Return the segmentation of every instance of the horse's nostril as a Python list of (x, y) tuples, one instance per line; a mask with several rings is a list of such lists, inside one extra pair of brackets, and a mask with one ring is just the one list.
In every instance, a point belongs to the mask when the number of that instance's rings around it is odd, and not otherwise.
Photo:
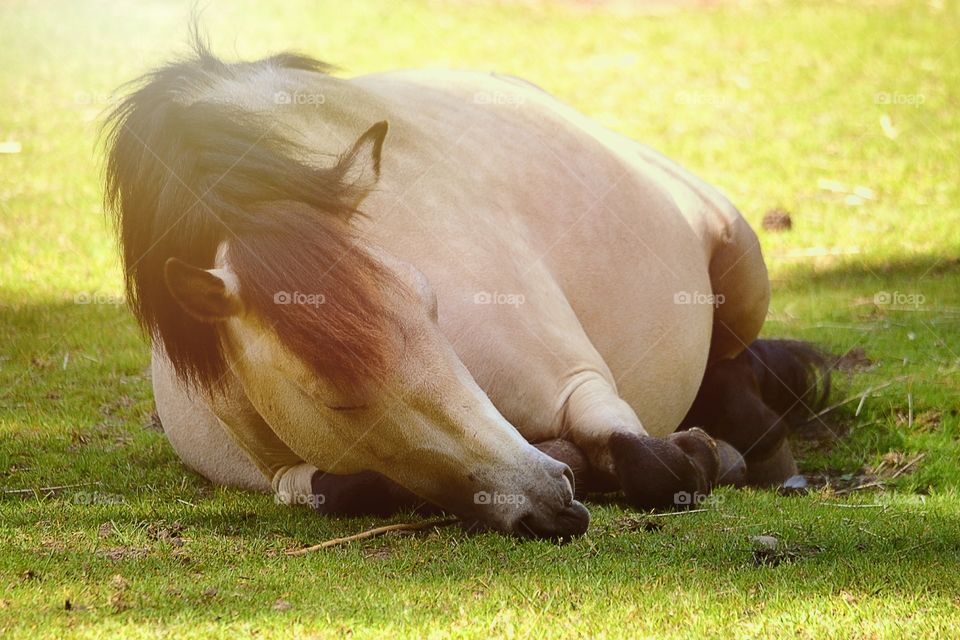
[(575, 479), (573, 472), (569, 466), (564, 466), (563, 475), (569, 483), (570, 487), (570, 495), (568, 504), (573, 501), (574, 496), (576, 492)]

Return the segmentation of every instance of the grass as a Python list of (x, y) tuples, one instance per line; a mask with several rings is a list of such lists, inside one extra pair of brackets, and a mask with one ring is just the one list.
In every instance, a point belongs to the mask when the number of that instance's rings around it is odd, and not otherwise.
[[(621, 4), (438, 2), (212, 2), (203, 17), (218, 52), (251, 57), (282, 48), (301, 49), (360, 73), (396, 67), (431, 66), (495, 69), (529, 78), (609, 126), (657, 147), (725, 190), (757, 228), (770, 208), (790, 211), (793, 230), (760, 233), (775, 288), (766, 334), (814, 340), (838, 354), (861, 347), (872, 365), (837, 377), (837, 400), (883, 385), (856, 414), (857, 400), (829, 414), (825, 421), (841, 438), (796, 441), (804, 471), (829, 477), (833, 488), (879, 478), (884, 488), (836, 496), (830, 487), (797, 498), (756, 491), (720, 491), (703, 512), (651, 517), (600, 500), (591, 505), (594, 523), (586, 536), (563, 547), (452, 530), (371, 540), (295, 559), (281, 551), (375, 525), (373, 520), (328, 520), (274, 504), (270, 497), (216, 489), (182, 468), (161, 434), (149, 428), (148, 351), (122, 301), (121, 279), (112, 232), (101, 211), (96, 121), (115, 87), (184, 48), (188, 3), (78, 0), (11, 1), (1, 9), (0, 138), (22, 143), (22, 152), (0, 156), (0, 488), (7, 490), (88, 483), (53, 494), (0, 495), (0, 637), (543, 637), (953, 637), (960, 620), (960, 443), (960, 157), (960, 46), (960, 8), (952, 1), (745, 2), (712, 8), (643, 12)], [(779, 538), (778, 551), (765, 553), (751, 537), (765, 533)], [(873, 190), (859, 205), (847, 200), (856, 186)], [(894, 479), (891, 470), (924, 456)]]

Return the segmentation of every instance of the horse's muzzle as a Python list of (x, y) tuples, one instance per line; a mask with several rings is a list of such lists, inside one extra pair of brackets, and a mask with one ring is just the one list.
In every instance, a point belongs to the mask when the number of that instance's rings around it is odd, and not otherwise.
[(585, 533), (589, 525), (590, 519), (589, 511), (579, 502), (573, 501), (558, 512), (547, 517), (532, 513), (524, 516), (518, 520), (515, 526), (514, 533), (521, 537), (548, 539), (565, 541)]
[(590, 514), (585, 507), (574, 499), (574, 479), (572, 470), (565, 464), (557, 461), (531, 447), (529, 453), (532, 457), (527, 464), (527, 470), (536, 470), (532, 475), (535, 479), (522, 494), (506, 494), (518, 496), (521, 500), (502, 505), (492, 504), (483, 518), (489, 527), (505, 533), (524, 538), (548, 539), (563, 541), (583, 534), (589, 526)]

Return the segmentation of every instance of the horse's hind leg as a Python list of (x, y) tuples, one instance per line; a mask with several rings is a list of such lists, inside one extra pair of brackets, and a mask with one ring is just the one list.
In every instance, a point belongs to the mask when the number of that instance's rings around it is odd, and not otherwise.
[(713, 326), (708, 364), (735, 357), (757, 338), (766, 318), (770, 297), (770, 290), (768, 274), (756, 234), (738, 212), (731, 210), (722, 235), (709, 264), (709, 274), (715, 302)]
[[(796, 467), (786, 439), (788, 427), (781, 417), (764, 403), (751, 367), (740, 357), (733, 359), (721, 360), (709, 366), (697, 397), (681, 428), (700, 427), (714, 437), (728, 443), (742, 455), (746, 462), (746, 483), (758, 486), (775, 484), (796, 473)], [(732, 479), (721, 478), (721, 482), (738, 483)]]
[(716, 306), (708, 365), (697, 397), (681, 428), (699, 427), (736, 448), (746, 460), (748, 484), (760, 486), (775, 484), (798, 472), (787, 439), (789, 428), (787, 417), (797, 408), (814, 407), (825, 395), (817, 391), (818, 381), (813, 369), (821, 369), (818, 354), (806, 344), (784, 341), (756, 341), (766, 316), (770, 295), (768, 276), (756, 235), (738, 213), (731, 208), (721, 241), (712, 258), (709, 270)]

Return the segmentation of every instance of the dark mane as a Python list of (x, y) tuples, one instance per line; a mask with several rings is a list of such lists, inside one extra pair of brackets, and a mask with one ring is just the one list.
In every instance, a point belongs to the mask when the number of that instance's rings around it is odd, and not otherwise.
[[(167, 65), (140, 78), (138, 87), (113, 110), (103, 126), (108, 147), (105, 205), (116, 217), (129, 303), (144, 330), (163, 345), (180, 379), (210, 387), (222, 379), (226, 366), (217, 324), (202, 323), (183, 312), (164, 283), (163, 268), (171, 256), (202, 268), (213, 268), (218, 245), (229, 240), (229, 262), (236, 273), (245, 307), (264, 319), (291, 350), (334, 381), (354, 383), (381, 367), (387, 342), (381, 291), (386, 275), (379, 263), (357, 248), (349, 222), (357, 199), (341, 162), (330, 168), (318, 168), (305, 161), (305, 153), (275, 123), (277, 116), (203, 98), (223, 80), (239, 81), (253, 73), (274, 68), (326, 73), (328, 65), (301, 55), (283, 54), (253, 62), (226, 63), (215, 57), (197, 36), (191, 58)], [(276, 304), (274, 297), (281, 291), (323, 295), (323, 304)]]

